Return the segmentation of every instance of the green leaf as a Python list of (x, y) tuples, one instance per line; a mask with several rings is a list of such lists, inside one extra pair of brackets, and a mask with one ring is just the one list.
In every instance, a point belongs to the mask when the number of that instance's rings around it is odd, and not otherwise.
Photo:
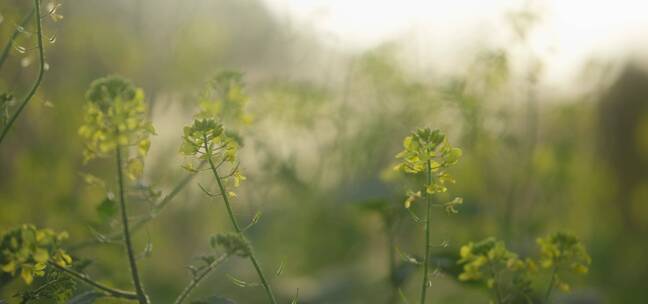
[(116, 202), (110, 194), (97, 206), (97, 211), (101, 220), (106, 221), (112, 218), (116, 215), (118, 211), (118, 207)]

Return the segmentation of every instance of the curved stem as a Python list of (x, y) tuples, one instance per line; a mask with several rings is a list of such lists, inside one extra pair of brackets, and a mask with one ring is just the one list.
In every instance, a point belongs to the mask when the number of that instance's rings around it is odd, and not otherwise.
[(556, 275), (557, 271), (557, 267), (558, 266), (554, 265), (551, 276), (549, 284), (545, 293), (544, 299), (544, 303), (549, 303), (550, 296), (552, 292), (555, 282)]
[[(424, 304), (426, 300), (426, 294), (428, 282), (429, 263), (430, 249), (430, 222), (432, 206), (430, 198), (430, 195), (427, 191), (427, 186), (425, 190), (426, 208), (425, 233), (425, 247), (424, 266), (424, 270), (421, 291), (421, 298), (420, 303)], [(432, 181), (431, 162), (429, 159), (426, 163), (426, 171), (427, 185), (429, 186)]]
[[(206, 143), (210, 142), (205, 138), (204, 142), (207, 155), (207, 159), (211, 168), (211, 170), (216, 180), (218, 185), (225, 204), (231, 222), (233, 226), (236, 231), (242, 238), (247, 239), (244, 234), (239, 225), (232, 211), (231, 206), (229, 200), (228, 194), (223, 184), (219, 174), (211, 158), (210, 150)], [(270, 301), (270, 303), (275, 304), (277, 303), (270, 286), (266, 279), (260, 266), (255, 255), (253, 248), (250, 248), (250, 253), (249, 257), (258, 275)]]
[(218, 265), (224, 261), (228, 256), (227, 254), (224, 254), (207, 266), (205, 270), (197, 276), (192, 279), (177, 298), (174, 303), (177, 304), (181, 304), (191, 292), (195, 287), (197, 287), (200, 282)]
[(21, 103), (16, 111), (12, 116), (2, 131), (0, 135), (0, 143), (2, 142), (11, 127), (17, 118), (35, 94), (36, 91), (41, 84), (44, 72), (44, 54), (42, 38), (42, 33), (40, 13), (40, 0), (34, 0), (35, 13), (36, 15), (37, 41), (39, 56), (39, 67), (38, 74), (37, 78), (32, 87)]
[(137, 300), (138, 298), (137, 294), (129, 291), (125, 291), (109, 287), (102, 284), (91, 279), (85, 274), (76, 272), (76, 271), (66, 268), (51, 262), (47, 264), (53, 267), (67, 275), (88, 285), (97, 289), (103, 292), (108, 296), (125, 299), (132, 300)]
[[(13, 44), (13, 43), (19, 34), (20, 34), (21, 30), (17, 27), (12, 34), (9, 40), (5, 46), (0, 54), (0, 70), (3, 65), (7, 58), (8, 58), (9, 52)], [(36, 10), (37, 9), (32, 9), (22, 20), (19, 26), (23, 28), (25, 27), (33, 15)]]
[(137, 294), (137, 298), (140, 304), (147, 304), (149, 303), (146, 295), (143, 289), (140, 279), (131, 240), (127, 213), (125, 199), (122, 166), (121, 147), (119, 144), (116, 150), (117, 172), (118, 184), (120, 200), (121, 216), (123, 229), (124, 241), (125, 246), (128, 258), (134, 287)]

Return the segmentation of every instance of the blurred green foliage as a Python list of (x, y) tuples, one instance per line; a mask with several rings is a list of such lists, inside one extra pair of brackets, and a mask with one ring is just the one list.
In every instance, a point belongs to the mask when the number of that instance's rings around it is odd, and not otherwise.
[[(582, 81), (588, 92), (559, 98), (536, 84), (543, 71), (535, 58), (523, 74), (516, 70), (511, 49), (521, 44), (476, 50), (452, 76), (416, 75), (401, 62), (399, 45), (390, 43), (350, 55), (321, 44), (314, 34), (298, 29), (271, 13), (256, 0), (216, 1), (62, 1), (61, 20), (44, 19), (46, 71), (43, 85), (0, 147), (0, 230), (5, 231), (26, 222), (69, 232), (71, 237), (62, 248), (84, 264), (84, 271), (124, 290), (131, 285), (122, 246), (108, 237), (121, 228), (114, 217), (114, 162), (99, 159), (83, 166), (83, 143), (76, 132), (83, 123), (84, 92), (93, 79), (111, 73), (125, 75), (143, 88), (157, 136), (152, 137), (143, 175), (129, 189), (133, 220), (155, 214), (134, 235), (143, 279), (154, 303), (175, 298), (191, 275), (184, 268), (209, 250), (210, 236), (229, 229), (224, 207), (210, 203), (198, 186), (211, 184), (207, 177), (197, 176), (162, 209), (156, 203), (188, 175), (177, 152), (182, 140), (182, 127), (197, 109), (223, 111), (230, 104), (232, 116), (240, 116), (239, 104), (250, 113), (235, 133), (240, 140), (239, 155), (247, 180), (237, 191), (237, 218), (258, 221), (247, 233), (268, 273), (281, 268), (271, 280), (279, 301), (289, 302), (299, 288), (299, 303), (398, 303), (397, 289), (410, 296), (419, 291), (420, 257), (410, 253), (422, 252), (421, 229), (402, 206), (409, 183), (392, 170), (403, 137), (422, 125), (443, 129), (452, 142), (463, 150), (462, 161), (450, 170), (458, 181), (452, 191), (465, 199), (456, 216), (433, 219), (431, 303), (483, 303), (488, 289), (460, 280), (459, 246), (494, 235), (522, 258), (533, 255), (536, 236), (565, 229), (579, 236), (592, 258), (588, 276), (574, 281), (571, 294), (555, 297), (559, 303), (643, 303), (648, 296), (644, 285), (648, 278), (648, 240), (648, 139), (647, 73), (630, 64), (614, 80), (603, 66), (593, 64)], [(26, 26), (0, 72), (0, 112), (15, 110), (14, 97), (25, 95), (36, 74), (32, 26)], [(233, 260), (219, 269), (195, 291), (196, 299), (225, 296), (241, 303), (263, 303), (265, 297), (258, 287), (238, 287), (226, 278), (226, 273), (250, 283), (257, 277), (243, 260)], [(4, 44), (31, 9), (29, 1), (6, 0), (1, 3), (0, 43)], [(0, 299), (15, 300), (14, 294), (27, 286), (19, 280), (9, 281), (5, 273), (0, 278)], [(224, 96), (216, 94), (217, 72), (231, 69), (245, 73), (229, 75)], [(512, 29), (521, 38), (536, 19), (524, 14)], [(89, 171), (106, 182), (87, 184)], [(241, 98), (241, 81), (247, 83), (246, 98)], [(421, 213), (420, 204), (412, 204), (412, 211)]]

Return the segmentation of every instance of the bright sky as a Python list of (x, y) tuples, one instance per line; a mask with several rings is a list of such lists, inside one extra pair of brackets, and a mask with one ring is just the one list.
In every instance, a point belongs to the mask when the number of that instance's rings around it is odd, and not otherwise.
[[(420, 54), (433, 54), (432, 57), (446, 59), (477, 43), (484, 45), (506, 44), (511, 37), (504, 18), (507, 12), (523, 8), (526, 1), (500, 0), (372, 0), (368, 1), (346, 0), (265, 0), (274, 11), (282, 15), (288, 15), (299, 24), (313, 28), (324, 37), (344, 46), (361, 49), (374, 46), (384, 41), (406, 35), (416, 38), (409, 40)], [(541, 55), (548, 65), (545, 69), (549, 81), (559, 82), (574, 76), (580, 69), (585, 61), (593, 55), (604, 58), (646, 50), (648, 45), (648, 1), (642, 0), (546, 0), (531, 2), (543, 18), (531, 37), (530, 42), (535, 53)]]

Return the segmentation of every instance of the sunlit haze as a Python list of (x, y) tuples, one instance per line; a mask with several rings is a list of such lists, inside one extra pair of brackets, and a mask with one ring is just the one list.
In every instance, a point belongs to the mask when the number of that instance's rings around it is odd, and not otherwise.
[(614, 56), (633, 54), (646, 47), (646, 43), (642, 36), (648, 28), (648, 18), (644, 18), (648, 7), (648, 2), (628, 0), (616, 1), (589, 1), (583, 0), (563, 1), (555, 0), (526, 2), (505, 0), (484, 1), (476, 0), (441, 1), (424, 1), (410, 0), (396, 1), (378, 0), (374, 1), (316, 0), (266, 0), (277, 14), (290, 18), (300, 25), (313, 28), (325, 42), (356, 50), (369, 48), (406, 35), (416, 39), (402, 39), (403, 43), (415, 48), (419, 61), (437, 63), (455, 59), (477, 44), (496, 46), (505, 45), (513, 39), (505, 16), (510, 13), (528, 7), (541, 18), (530, 34), (529, 43), (535, 55), (540, 56), (546, 62), (545, 77), (550, 83), (561, 82), (574, 76), (590, 58), (604, 59)]

